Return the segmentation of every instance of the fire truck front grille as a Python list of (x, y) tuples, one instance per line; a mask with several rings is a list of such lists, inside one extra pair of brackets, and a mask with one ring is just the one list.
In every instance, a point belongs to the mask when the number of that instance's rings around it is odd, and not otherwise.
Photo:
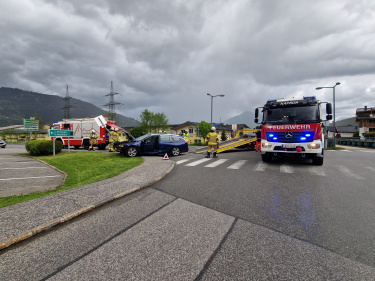
[(283, 132), (267, 133), (267, 141), (272, 142), (295, 143), (308, 142), (310, 142), (313, 140), (314, 133), (312, 132), (293, 132), (289, 131), (287, 132)]

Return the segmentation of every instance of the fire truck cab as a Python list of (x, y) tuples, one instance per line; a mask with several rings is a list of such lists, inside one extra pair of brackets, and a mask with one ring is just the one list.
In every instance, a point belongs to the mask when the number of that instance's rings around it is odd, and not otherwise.
[[(261, 131), (261, 154), (263, 162), (268, 162), (272, 161), (273, 157), (284, 157), (288, 156), (297, 157), (304, 157), (312, 159), (313, 164), (318, 165), (323, 165), (324, 153), (324, 138), (322, 121), (332, 120), (332, 107), (330, 103), (322, 102), (318, 101), (315, 96), (311, 96), (300, 99), (287, 100), (283, 99), (277, 100), (268, 100), (264, 106), (255, 109), (255, 121), (258, 125), (259, 110), (262, 114)], [(325, 104), (326, 118), (322, 119), (322, 104)]]

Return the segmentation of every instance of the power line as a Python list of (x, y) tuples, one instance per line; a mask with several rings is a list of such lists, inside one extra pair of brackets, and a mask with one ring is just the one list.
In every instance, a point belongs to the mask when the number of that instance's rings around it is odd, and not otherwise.
[(64, 103), (64, 108), (63, 106), (64, 112), (64, 119), (70, 119), (71, 115), (70, 117), (70, 108), (74, 106), (70, 105), (70, 100), (71, 98), (69, 96), (68, 85), (66, 85), (66, 95), (64, 99), (63, 97)]
[(109, 97), (109, 102), (103, 106), (108, 106), (108, 118), (111, 120), (115, 121), (116, 119), (115, 105), (121, 105), (121, 103), (117, 102), (114, 101), (114, 96), (120, 93), (114, 92), (113, 87), (113, 83), (111, 80), (111, 84), (110, 93), (109, 93), (106, 95), (105, 96)]

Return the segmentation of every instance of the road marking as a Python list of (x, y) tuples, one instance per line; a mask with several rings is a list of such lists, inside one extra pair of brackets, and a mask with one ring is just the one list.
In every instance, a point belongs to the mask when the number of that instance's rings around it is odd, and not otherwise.
[(375, 172), (375, 167), (365, 167), (369, 169), (370, 169), (370, 170)]
[(280, 167), (280, 172), (285, 173), (294, 173), (294, 171), (292, 167), (290, 165), (282, 164)]
[(229, 160), (227, 159), (220, 159), (218, 160), (217, 160), (205, 166), (206, 167), (207, 167), (211, 168), (216, 167), (222, 164), (227, 161)]
[(190, 160), (191, 159), (182, 159), (184, 160), (180, 160), (176, 162), (177, 165), (181, 164)]
[(23, 167), (21, 168), (3, 168), (0, 170), (8, 170), (19, 169), (17, 170), (26, 169), (45, 169), (48, 167)]
[(309, 172), (314, 175), (321, 176), (326, 176), (325, 172), (324, 172), (323, 168), (313, 167), (308, 167)]
[(337, 166), (341, 172), (350, 177), (357, 179), (363, 179), (365, 178), (361, 177), (358, 175), (352, 172), (346, 167), (339, 165), (337, 165)]
[(17, 178), (10, 178), (4, 179), (0, 179), (0, 181), (18, 180), (33, 179), (47, 178), (60, 177), (61, 177), (61, 175), (58, 175), (54, 176), (49, 176), (33, 177)]
[(248, 160), (240, 160), (236, 162), (228, 167), (227, 169), (240, 169), (244, 164), (248, 162)]
[(7, 162), (1, 163), (0, 161), (0, 164), (9, 164), (14, 163), (19, 164), (23, 163), (21, 164), (25, 163), (29, 163), (32, 161), (22, 162), (13, 161), (11, 162)]
[(261, 172), (265, 171), (268, 166), (268, 164), (263, 162), (260, 162), (256, 165), (255, 170), (255, 171), (259, 171)]
[(198, 165), (207, 161), (209, 161), (212, 159), (210, 158), (206, 158), (199, 160), (188, 164), (185, 166), (194, 166)]

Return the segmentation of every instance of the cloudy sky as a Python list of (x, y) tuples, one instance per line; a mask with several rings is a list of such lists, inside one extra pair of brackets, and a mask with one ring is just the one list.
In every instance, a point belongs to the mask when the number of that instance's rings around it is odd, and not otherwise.
[(333, 86), (337, 82), (341, 83), (336, 89), (336, 120), (355, 116), (355, 109), (366, 105), (375, 107), (375, 1), (363, 0), (199, 0), (0, 0), (0, 86), (16, 88), (47, 94), (65, 96), (67, 83), (70, 96), (92, 103), (102, 108), (109, 100), (105, 95), (109, 93), (111, 80), (114, 85), (114, 91), (122, 95), (115, 95), (115, 101), (124, 104), (116, 107), (116, 112), (137, 119), (144, 108), (155, 112), (164, 112), (172, 124), (188, 121), (210, 121), (211, 98), (206, 94), (226, 96), (214, 98), (213, 122), (219, 122), (260, 106), (268, 99), (299, 97), (313, 95), (324, 101), (333, 102), (333, 89), (314, 90), (319, 86)]

